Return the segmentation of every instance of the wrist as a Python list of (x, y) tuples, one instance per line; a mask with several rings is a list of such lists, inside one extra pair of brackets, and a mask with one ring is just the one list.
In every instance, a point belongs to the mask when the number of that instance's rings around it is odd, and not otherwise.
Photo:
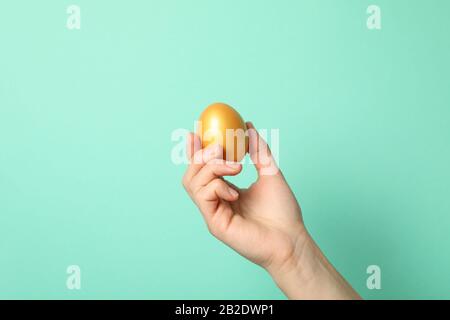
[(272, 277), (279, 287), (289, 299), (359, 299), (359, 296), (339, 273), (334, 268), (321, 251), (309, 234), (305, 231), (304, 235), (297, 237), (292, 256), (279, 268), (268, 270)]
[(296, 295), (295, 292), (305, 292), (309, 291), (308, 288), (318, 275), (317, 274), (318, 271), (317, 266), (320, 262), (318, 258), (317, 247), (312, 238), (305, 232), (296, 237), (293, 245), (292, 254), (289, 258), (280, 265), (271, 266), (267, 270), (280, 289), (290, 298), (296, 299)]

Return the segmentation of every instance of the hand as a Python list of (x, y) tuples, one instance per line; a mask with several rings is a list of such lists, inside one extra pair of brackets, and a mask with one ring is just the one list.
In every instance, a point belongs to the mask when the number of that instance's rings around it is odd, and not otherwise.
[(214, 146), (204, 150), (197, 150), (192, 146), (201, 145), (193, 139), (200, 139), (191, 133), (187, 141), (192, 145), (187, 149), (192, 151), (188, 156), (192, 162), (184, 177), (184, 186), (191, 197), (200, 209), (211, 233), (245, 257), (267, 269), (278, 269), (292, 257), (296, 247), (304, 241), (305, 232), (302, 221), (300, 207), (281, 173), (278, 169), (267, 145), (249, 122), (249, 136), (250, 154), (259, 174), (265, 167), (274, 169), (270, 175), (259, 175), (258, 179), (249, 189), (239, 189), (222, 179), (223, 176), (231, 176), (240, 173), (242, 166), (236, 163), (228, 163), (217, 158), (222, 156), (220, 147)]
[(243, 256), (266, 269), (286, 294), (291, 297), (301, 297), (291, 283), (294, 278), (300, 282), (298, 286), (309, 284), (311, 279), (316, 280), (316, 267), (321, 263), (326, 264), (326, 259), (322, 256), (304, 227), (300, 206), (277, 165), (266, 143), (259, 135), (251, 123), (247, 123), (249, 134), (249, 153), (258, 173), (258, 180), (247, 189), (240, 189), (223, 179), (224, 176), (235, 176), (243, 170), (241, 164), (222, 161), (222, 148), (216, 145), (201, 150), (199, 137), (191, 133), (188, 137), (188, 157), (191, 162), (183, 178), (183, 185), (190, 196), (199, 208), (211, 233)]

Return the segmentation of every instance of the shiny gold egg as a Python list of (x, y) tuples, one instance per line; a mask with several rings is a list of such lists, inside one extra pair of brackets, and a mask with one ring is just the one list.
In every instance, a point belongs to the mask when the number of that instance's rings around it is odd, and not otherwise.
[(202, 142), (202, 149), (212, 144), (217, 144), (223, 147), (223, 160), (240, 162), (244, 157), (248, 151), (248, 142), (247, 127), (242, 117), (235, 109), (228, 105), (223, 103), (214, 103), (206, 108), (201, 115), (197, 127), (197, 133)]

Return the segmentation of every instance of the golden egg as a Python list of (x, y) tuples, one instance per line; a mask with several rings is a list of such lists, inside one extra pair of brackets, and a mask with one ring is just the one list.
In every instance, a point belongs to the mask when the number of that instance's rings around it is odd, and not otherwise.
[(229, 161), (241, 162), (248, 150), (248, 144), (247, 127), (243, 119), (237, 111), (229, 105), (222, 103), (214, 103), (206, 108), (201, 115), (197, 127), (197, 133), (202, 142), (202, 149), (212, 144), (217, 144), (223, 147), (223, 159)]

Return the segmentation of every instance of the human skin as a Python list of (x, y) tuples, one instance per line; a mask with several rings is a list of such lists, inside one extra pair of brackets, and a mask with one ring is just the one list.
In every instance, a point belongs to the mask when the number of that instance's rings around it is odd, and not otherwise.
[(192, 133), (188, 135), (187, 157), (191, 161), (183, 178), (183, 184), (187, 192), (199, 209), (211, 234), (246, 258), (264, 268), (270, 274), (274, 281), (289, 299), (361, 299), (357, 293), (337, 271), (326, 258), (307, 231), (303, 221), (300, 207), (284, 176), (278, 167), (266, 143), (257, 132), (252, 123), (247, 123), (249, 134), (250, 156), (258, 173), (258, 179), (247, 189), (241, 189), (226, 181), (223, 177), (237, 175), (242, 171), (242, 164), (222, 161), (222, 147), (215, 145), (201, 150), (199, 137)]

